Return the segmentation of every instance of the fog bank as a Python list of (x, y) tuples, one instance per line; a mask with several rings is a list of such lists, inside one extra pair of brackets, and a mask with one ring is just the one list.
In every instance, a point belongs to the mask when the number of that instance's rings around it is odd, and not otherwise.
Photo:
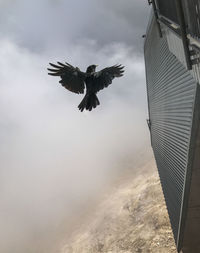
[[(0, 138), (1, 142), (0, 153), (1, 166), (0, 175), (1, 186), (0, 197), (1, 201), (0, 218), (0, 252), (8, 253), (13, 252), (17, 253), (54, 252), (53, 246), (58, 239), (59, 235), (73, 229), (70, 222), (75, 218), (80, 216), (85, 208), (89, 207), (91, 200), (109, 184), (117, 173), (123, 171), (126, 163), (134, 163), (143, 150), (148, 148), (148, 130), (146, 126), (146, 101), (143, 59), (139, 52), (141, 50), (138, 42), (130, 41), (129, 35), (125, 35), (125, 27), (131, 29), (130, 0), (122, 8), (119, 0), (113, 7), (103, 0), (100, 5), (98, 1), (78, 1), (79, 7), (77, 10), (77, 2), (71, 1), (22, 1), (0, 1), (1, 11), (0, 26), (2, 30), (0, 37), (0, 84), (1, 88), (0, 99)], [(84, 71), (89, 64), (98, 64), (100, 69), (113, 64), (120, 63), (125, 66), (125, 73), (124, 77), (114, 80), (113, 84), (98, 94), (101, 105), (92, 112), (79, 112), (77, 107), (83, 96), (71, 93), (59, 85), (58, 78), (47, 76), (47, 69), (48, 62), (65, 61), (79, 67)], [(136, 23), (135, 28), (137, 39), (143, 31), (141, 24), (138, 20), (133, 18), (132, 24)], [(137, 10), (141, 10), (137, 1), (131, 1)], [(93, 22), (87, 17), (92, 9)], [(120, 23), (121, 28), (111, 27)], [(108, 28), (113, 32), (113, 36), (109, 35)], [(99, 27), (100, 16), (103, 18)], [(110, 20), (108, 27), (106, 20)]]

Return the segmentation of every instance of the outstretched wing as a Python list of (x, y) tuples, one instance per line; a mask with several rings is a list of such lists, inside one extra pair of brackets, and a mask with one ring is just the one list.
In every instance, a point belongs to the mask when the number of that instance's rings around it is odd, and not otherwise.
[(124, 66), (118, 65), (113, 65), (115, 66), (108, 67), (98, 72), (94, 73), (94, 86), (95, 92), (97, 92), (102, 89), (109, 86), (112, 82), (112, 81), (115, 77), (119, 77), (123, 76), (124, 68)]
[(67, 63), (65, 64), (58, 62), (57, 61), (58, 65), (50, 63), (49, 64), (54, 68), (52, 69), (48, 68), (49, 71), (51, 71), (47, 74), (54, 76), (60, 76), (61, 78), (60, 82), (62, 86), (63, 86), (70, 91), (76, 93), (84, 93), (85, 84), (84, 83), (85, 79), (87, 75), (86, 73), (80, 71), (79, 68), (76, 68), (71, 65)]

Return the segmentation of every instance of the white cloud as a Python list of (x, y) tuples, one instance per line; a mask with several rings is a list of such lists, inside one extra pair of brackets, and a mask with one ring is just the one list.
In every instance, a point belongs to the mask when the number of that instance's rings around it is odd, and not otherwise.
[(45, 50), (47, 46), (54, 47), (58, 47), (69, 44), (81, 44), (84, 39), (96, 40), (99, 49), (105, 45), (115, 42), (121, 42), (131, 46), (141, 53), (142, 51), (142, 36), (145, 31), (145, 26), (148, 16), (148, 5), (145, 1), (131, 0), (126, 0), (126, 2), (119, 0), (83, 0), (70, 0), (66, 1), (62, 0), (57, 1), (53, 0), (37, 0), (33, 1), (29, 0), (2, 0), (0, 12), (0, 22), (1, 36), (8, 36), (15, 39), (19, 44), (37, 51)]

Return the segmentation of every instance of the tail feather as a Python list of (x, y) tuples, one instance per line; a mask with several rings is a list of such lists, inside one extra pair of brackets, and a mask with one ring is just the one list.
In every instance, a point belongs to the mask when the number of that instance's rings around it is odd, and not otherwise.
[(91, 93), (93, 94), (86, 94), (81, 102), (78, 107), (81, 112), (85, 109), (90, 111), (93, 109), (91, 108), (96, 108), (96, 105), (97, 107), (100, 103), (95, 93)]

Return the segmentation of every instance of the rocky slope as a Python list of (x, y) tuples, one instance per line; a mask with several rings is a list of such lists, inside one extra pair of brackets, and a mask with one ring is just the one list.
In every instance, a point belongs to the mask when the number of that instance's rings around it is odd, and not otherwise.
[(151, 161), (140, 169), (134, 172), (129, 172), (123, 180), (116, 182), (115, 186), (112, 190), (90, 215), (90, 219), (86, 219), (85, 223), (80, 226), (77, 230), (65, 244), (60, 253), (134, 253), (140, 252), (149, 253), (175, 253), (176, 250), (170, 225), (157, 173), (154, 162)]

